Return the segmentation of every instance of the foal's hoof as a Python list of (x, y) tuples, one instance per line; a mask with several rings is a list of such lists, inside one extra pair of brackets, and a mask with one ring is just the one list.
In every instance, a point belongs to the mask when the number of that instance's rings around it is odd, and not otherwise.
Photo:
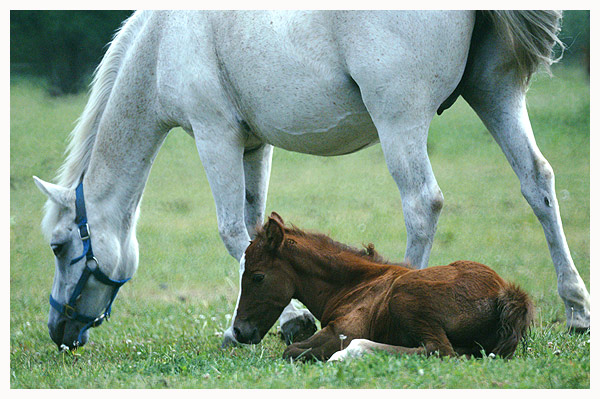
[(286, 344), (290, 345), (294, 342), (298, 342), (303, 341), (311, 337), (315, 333), (317, 329), (314, 317), (309, 313), (305, 313), (282, 324), (280, 333)]

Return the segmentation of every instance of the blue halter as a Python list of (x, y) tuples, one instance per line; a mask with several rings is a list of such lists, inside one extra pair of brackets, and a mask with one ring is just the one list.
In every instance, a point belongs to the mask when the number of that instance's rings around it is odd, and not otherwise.
[[(72, 320), (84, 323), (86, 323), (79, 333), (75, 346), (78, 346), (82, 341), (83, 334), (90, 328), (99, 326), (105, 319), (108, 320), (111, 313), (111, 308), (120, 287), (131, 279), (118, 280), (114, 280), (110, 278), (100, 270), (98, 262), (93, 253), (85, 205), (83, 187), (83, 179), (76, 189), (76, 217), (75, 222), (77, 223), (81, 240), (83, 244), (83, 254), (72, 260), (69, 265), (73, 265), (85, 257), (85, 267), (79, 280), (67, 304), (61, 304), (50, 295), (49, 300), (51, 306), (61, 314)], [(97, 280), (106, 285), (114, 287), (110, 300), (104, 312), (99, 317), (93, 317), (81, 314), (76, 311), (76, 301), (80, 296), (91, 274), (97, 279)], [(96, 266), (92, 269), (88, 266), (92, 260)]]

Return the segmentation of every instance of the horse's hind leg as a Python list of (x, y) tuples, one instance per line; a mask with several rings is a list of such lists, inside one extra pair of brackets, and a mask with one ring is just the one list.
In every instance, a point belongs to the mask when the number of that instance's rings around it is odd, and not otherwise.
[[(271, 145), (265, 144), (255, 149), (244, 151), (243, 161), (245, 180), (245, 221), (249, 236), (253, 237), (257, 226), (262, 224), (264, 220), (273, 149)], [(315, 319), (307, 309), (296, 307), (292, 301), (284, 310), (279, 320), (283, 337), (288, 346), (291, 342), (309, 338), (316, 330)]]
[(427, 267), (439, 216), (443, 205), (443, 196), (433, 173), (427, 152), (427, 132), (432, 116), (424, 116), (419, 112), (415, 112), (416, 119), (408, 118), (404, 121), (395, 120), (392, 124), (388, 119), (374, 119), (388, 168), (398, 187), (400, 192), (407, 233), (405, 260), (419, 269)]
[(558, 291), (565, 304), (568, 328), (584, 330), (590, 327), (589, 294), (572, 260), (564, 233), (555, 192), (553, 171), (550, 165), (542, 155), (536, 144), (526, 109), (524, 89), (510, 76), (497, 73), (490, 73), (466, 87), (463, 96), (473, 108), (497, 141), (520, 181), (522, 193), (542, 225), (558, 279)]

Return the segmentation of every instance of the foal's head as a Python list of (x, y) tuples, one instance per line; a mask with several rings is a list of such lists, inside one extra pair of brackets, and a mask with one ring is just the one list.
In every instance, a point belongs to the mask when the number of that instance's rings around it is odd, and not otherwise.
[(233, 328), (236, 340), (243, 343), (258, 343), (278, 319), (283, 310), (290, 302), (294, 293), (294, 275), (290, 266), (281, 255), (286, 243), (286, 231), (283, 221), (279, 215), (273, 212), (263, 227), (257, 231), (257, 235), (246, 250), (244, 268), (241, 280), (241, 292)]

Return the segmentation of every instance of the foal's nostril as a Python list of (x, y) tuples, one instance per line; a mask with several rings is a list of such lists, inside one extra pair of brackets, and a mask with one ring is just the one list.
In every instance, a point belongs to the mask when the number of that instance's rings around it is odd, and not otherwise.
[(234, 338), (238, 341), (242, 342), (241, 341), (241, 332), (239, 328), (234, 326), (233, 329)]

